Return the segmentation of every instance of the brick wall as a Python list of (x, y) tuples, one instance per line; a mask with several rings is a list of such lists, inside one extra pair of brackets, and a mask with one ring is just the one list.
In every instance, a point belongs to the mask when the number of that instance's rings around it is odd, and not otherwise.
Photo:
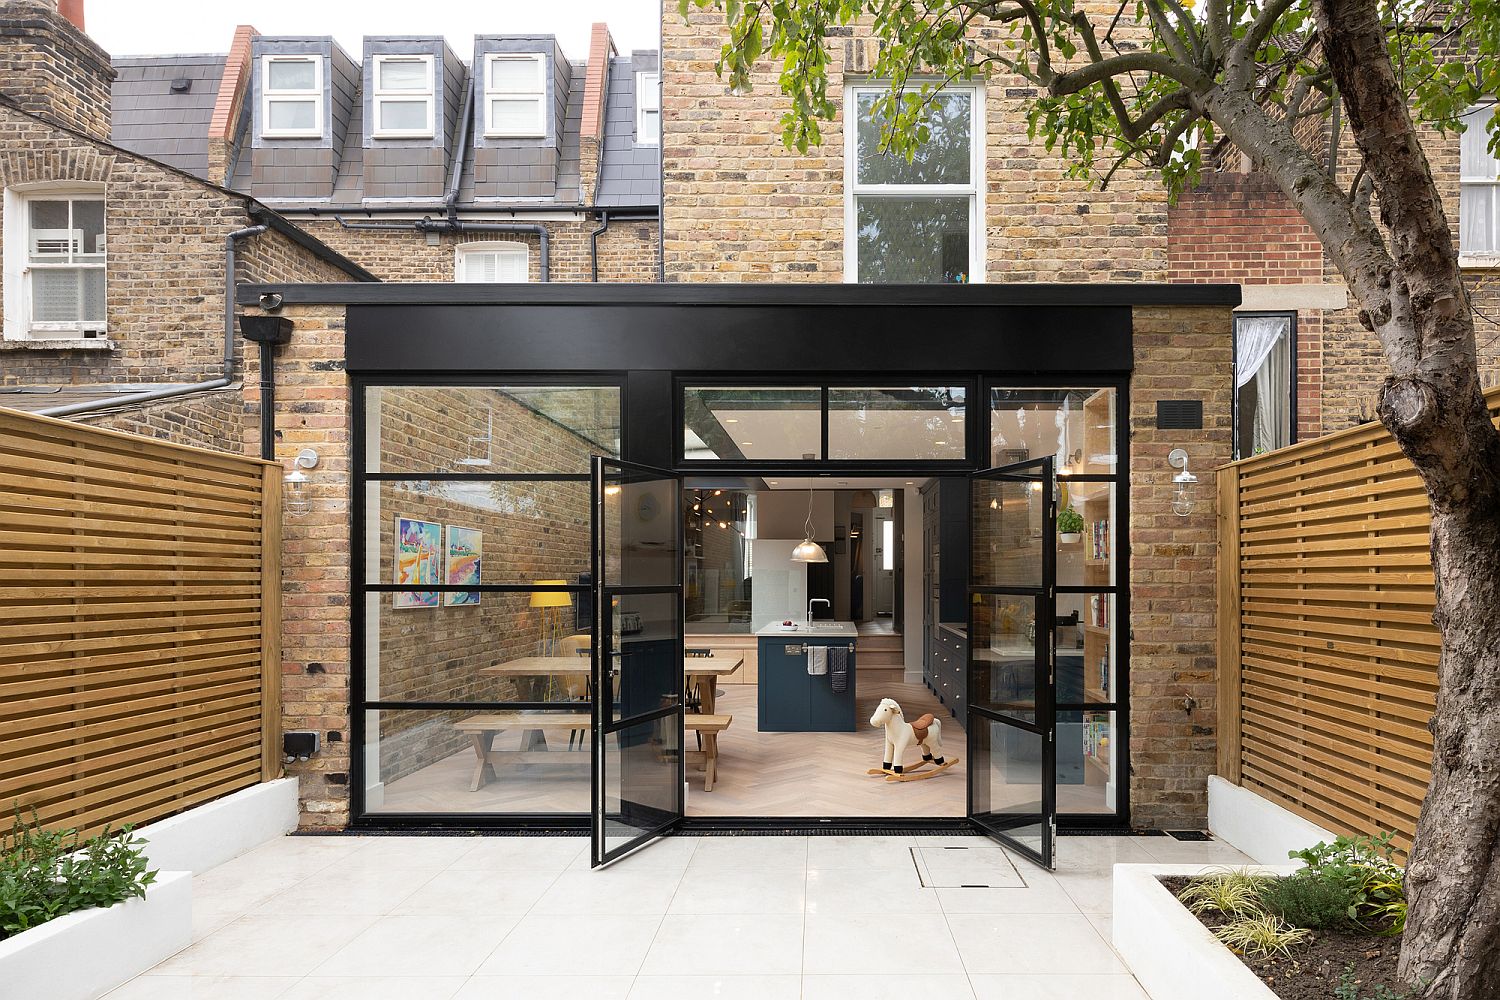
[(116, 75), (107, 53), (58, 12), (57, 0), (5, 0), (0, 3), (0, 92), (18, 102), (26, 111), (48, 115), (63, 124), (100, 139), (108, 139), (110, 132), (110, 87)]
[(238, 444), (244, 437), (242, 416), (243, 404), (238, 386), (232, 385), (223, 389), (163, 400), (115, 411), (77, 416), (73, 420), (94, 426), (131, 433), (175, 443), (215, 450), (239, 452)]
[[(1206, 821), (1206, 780), (1216, 764), (1216, 496), (1209, 471), (1229, 461), (1231, 454), (1231, 312), (1226, 308), (1151, 308), (1133, 310), (1135, 363), (1130, 396), (1130, 611), (1131, 797), (1132, 823), (1138, 827), (1198, 828)], [(1184, 447), (1200, 480), (1194, 511), (1184, 518), (1171, 511), (1174, 469), (1166, 463), (1169, 451)], [(1155, 427), (1155, 403), (1160, 398), (1201, 399), (1205, 426), (1202, 431), (1160, 431)]]

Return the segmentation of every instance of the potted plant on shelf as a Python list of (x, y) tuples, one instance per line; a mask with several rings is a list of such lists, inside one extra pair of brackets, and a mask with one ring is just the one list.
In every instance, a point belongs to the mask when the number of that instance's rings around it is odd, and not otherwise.
[(1071, 507), (1063, 507), (1058, 514), (1056, 527), (1059, 537), (1059, 541), (1064, 544), (1073, 544), (1080, 541), (1084, 527), (1083, 517)]

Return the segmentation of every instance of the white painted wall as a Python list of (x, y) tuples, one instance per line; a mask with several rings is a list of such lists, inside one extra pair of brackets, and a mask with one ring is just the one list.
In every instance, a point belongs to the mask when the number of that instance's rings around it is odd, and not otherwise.
[(167, 871), (184, 871), (199, 874), (296, 829), (298, 822), (298, 778), (290, 777), (259, 784), (138, 829), (137, 834), (148, 842), (145, 851), (152, 867)]
[(1210, 831), (1259, 863), (1270, 865), (1287, 864), (1289, 852), (1306, 848), (1321, 842), (1333, 842), (1335, 834), (1248, 789), (1235, 785), (1217, 775), (1210, 775), (1208, 782), (1208, 819)]
[(927, 608), (922, 586), (923, 568), (923, 536), (921, 496), (916, 487), (904, 487), (904, 608), (903, 639), (905, 663), (904, 680), (913, 683), (921, 683), (923, 656), (923, 623)]

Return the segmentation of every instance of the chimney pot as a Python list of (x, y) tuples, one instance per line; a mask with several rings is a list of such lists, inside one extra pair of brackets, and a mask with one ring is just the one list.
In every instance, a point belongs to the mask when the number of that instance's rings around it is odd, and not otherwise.
[(59, 12), (81, 32), (86, 32), (85, 19), (85, 0), (59, 0), (58, 5)]

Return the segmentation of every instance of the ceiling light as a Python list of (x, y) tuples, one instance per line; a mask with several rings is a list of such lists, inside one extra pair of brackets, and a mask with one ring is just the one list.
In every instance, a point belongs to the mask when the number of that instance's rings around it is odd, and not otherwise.
[(733, 424), (739, 422), (738, 418), (726, 418), (723, 422), (726, 424)]
[(939, 440), (937, 441), (933, 441), (934, 445), (939, 446), (946, 445), (947, 442), (944, 440)]
[(812, 516), (813, 512), (813, 489), (809, 486), (809, 500), (807, 517), (805, 525), (805, 539), (794, 548), (791, 557), (792, 561), (808, 563), (828, 563), (828, 557), (826, 551), (813, 540)]
[(751, 447), (754, 442), (746, 441), (741, 442), (741, 447)]

